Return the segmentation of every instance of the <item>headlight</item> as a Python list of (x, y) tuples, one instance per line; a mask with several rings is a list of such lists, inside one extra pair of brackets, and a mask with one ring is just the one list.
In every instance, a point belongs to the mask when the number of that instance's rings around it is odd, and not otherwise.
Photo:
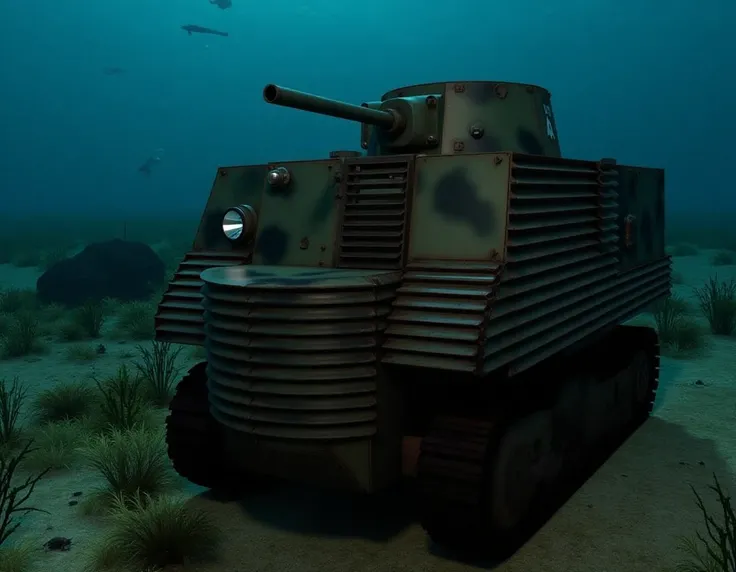
[(246, 242), (253, 238), (257, 225), (257, 216), (253, 208), (249, 205), (241, 205), (231, 208), (226, 211), (223, 217), (221, 225), (223, 233), (227, 239), (234, 243), (239, 242)]

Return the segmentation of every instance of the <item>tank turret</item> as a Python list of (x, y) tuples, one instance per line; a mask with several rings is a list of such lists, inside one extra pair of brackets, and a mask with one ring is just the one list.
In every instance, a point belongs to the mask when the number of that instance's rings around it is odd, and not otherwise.
[(369, 156), (414, 153), (450, 155), (483, 152), (515, 152), (556, 157), (561, 156), (557, 130), (552, 109), (550, 92), (535, 85), (502, 82), (470, 81), (422, 84), (395, 89), (384, 94), (380, 101), (368, 102), (358, 106), (270, 84), (263, 89), (263, 98), (268, 103), (332, 116), (361, 123), (361, 146)]

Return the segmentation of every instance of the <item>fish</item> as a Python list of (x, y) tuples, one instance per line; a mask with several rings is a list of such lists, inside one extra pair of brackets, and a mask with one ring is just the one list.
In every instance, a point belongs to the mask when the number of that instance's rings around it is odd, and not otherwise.
[(181, 29), (185, 30), (188, 34), (188, 35), (192, 35), (192, 33), (206, 34), (222, 36), (226, 37), (230, 34), (220, 31), (209, 28), (191, 24), (186, 25), (182, 25)]
[(224, 10), (232, 7), (232, 0), (209, 0), (210, 5), (215, 5)]
[(153, 168), (161, 162), (164, 149), (159, 148), (154, 151), (138, 168), (138, 172), (139, 172), (146, 176), (150, 176), (152, 174)]

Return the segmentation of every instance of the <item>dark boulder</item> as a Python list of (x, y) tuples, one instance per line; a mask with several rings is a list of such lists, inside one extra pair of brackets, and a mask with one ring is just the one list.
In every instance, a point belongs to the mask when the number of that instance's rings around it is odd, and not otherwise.
[(163, 283), (165, 276), (165, 267), (163, 262), (149, 246), (143, 243), (115, 239), (110, 241), (91, 244), (75, 256), (57, 263), (47, 270), (37, 281), (37, 296), (42, 303), (58, 303), (67, 306), (78, 306), (90, 300), (99, 300), (109, 297), (125, 301), (142, 300), (148, 299)]

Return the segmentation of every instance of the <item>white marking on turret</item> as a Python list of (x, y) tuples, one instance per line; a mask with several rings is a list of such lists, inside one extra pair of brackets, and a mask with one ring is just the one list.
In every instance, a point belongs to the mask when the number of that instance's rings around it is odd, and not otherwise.
[(547, 104), (543, 104), (543, 108), (546, 121), (546, 128), (547, 136), (552, 140), (556, 140), (556, 135), (554, 130), (552, 116), (552, 112), (551, 107)]

